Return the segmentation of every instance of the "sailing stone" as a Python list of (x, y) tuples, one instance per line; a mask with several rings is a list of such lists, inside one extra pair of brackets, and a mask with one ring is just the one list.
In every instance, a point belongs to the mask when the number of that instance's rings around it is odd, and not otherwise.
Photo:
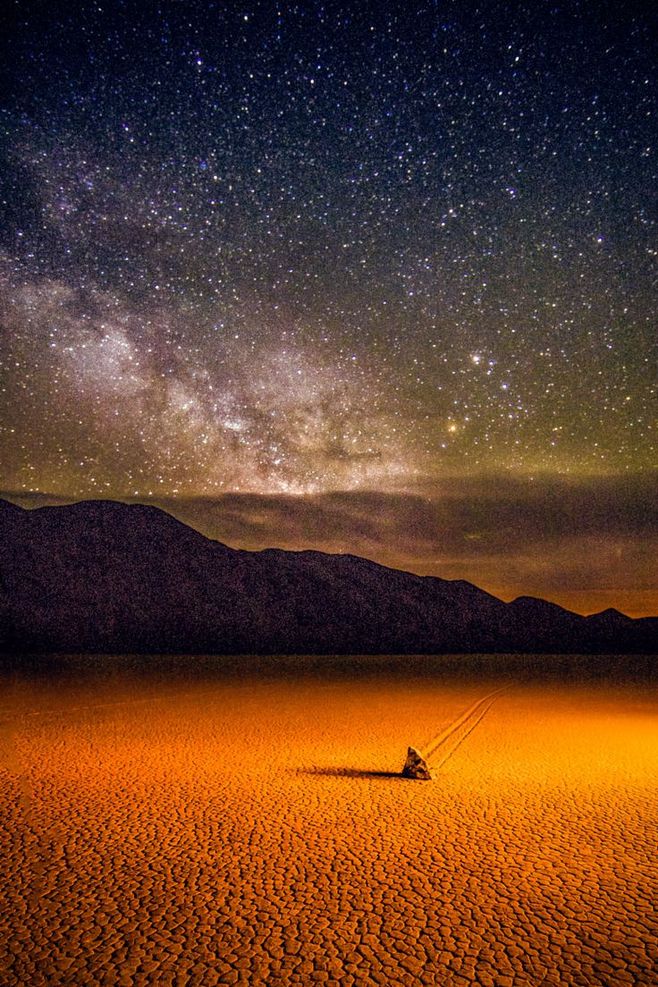
[(413, 747), (408, 747), (407, 757), (402, 772), (403, 777), (418, 780), (431, 780), (431, 774), (428, 766), (425, 760), (419, 752)]

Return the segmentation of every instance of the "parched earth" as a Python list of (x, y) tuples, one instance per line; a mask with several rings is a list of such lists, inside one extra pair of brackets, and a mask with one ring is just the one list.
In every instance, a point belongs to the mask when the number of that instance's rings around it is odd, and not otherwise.
[[(175, 679), (138, 673), (117, 660), (108, 674), (57, 679), (13, 675), (2, 681), (2, 764), (0, 776), (0, 982), (3, 986), (72, 985), (351, 985), (652, 985), (658, 982), (657, 848), (658, 708), (655, 689), (604, 685), (515, 685), (498, 694), (499, 681), (381, 672), (351, 675), (344, 659), (337, 674), (289, 666), (285, 674), (227, 674)], [(433, 781), (409, 781), (399, 775), (409, 744), (429, 753)]]

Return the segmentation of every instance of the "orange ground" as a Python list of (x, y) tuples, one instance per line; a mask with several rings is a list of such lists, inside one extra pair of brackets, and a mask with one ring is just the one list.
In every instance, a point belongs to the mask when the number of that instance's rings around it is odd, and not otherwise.
[(467, 724), (448, 743), (460, 743), (431, 783), (397, 778), (408, 744), (426, 745), (477, 700), (498, 687), (496, 680), (440, 678), (407, 678), (385, 670), (357, 677), (290, 673), (254, 679), (238, 675), (154, 678), (106, 658), (108, 674), (52, 680), (13, 676), (2, 681), (2, 768), (0, 772), (0, 880), (7, 907), (0, 908), (0, 984), (13, 985), (263, 984), (394, 985), (648, 985), (658, 983), (658, 834), (657, 817), (658, 733), (656, 689), (584, 684), (517, 686), (502, 694), (469, 733)]

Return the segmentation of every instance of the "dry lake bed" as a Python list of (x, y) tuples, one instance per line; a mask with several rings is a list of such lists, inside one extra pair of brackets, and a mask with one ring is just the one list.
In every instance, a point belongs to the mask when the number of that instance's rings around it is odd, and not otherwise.
[[(169, 659), (110, 657), (5, 661), (0, 676), (0, 985), (51, 985), (345, 985), (655, 985), (658, 981), (658, 698), (647, 660), (478, 656), (438, 658)], [(408, 781), (399, 774), (410, 744), (428, 752), (433, 781)]]

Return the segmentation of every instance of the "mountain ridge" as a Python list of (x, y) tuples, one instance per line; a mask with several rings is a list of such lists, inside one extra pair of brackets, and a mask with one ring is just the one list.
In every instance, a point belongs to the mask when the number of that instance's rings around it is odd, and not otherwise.
[(584, 617), (537, 597), (520, 596), (508, 604), (469, 582), (407, 573), (352, 554), (333, 555), (313, 550), (294, 552), (273, 548), (253, 552), (214, 541), (155, 506), (100, 500), (28, 510), (0, 500), (0, 649), (5, 651), (271, 653), (417, 653), (510, 651), (547, 652), (654, 652), (658, 618), (633, 619), (611, 609)]

